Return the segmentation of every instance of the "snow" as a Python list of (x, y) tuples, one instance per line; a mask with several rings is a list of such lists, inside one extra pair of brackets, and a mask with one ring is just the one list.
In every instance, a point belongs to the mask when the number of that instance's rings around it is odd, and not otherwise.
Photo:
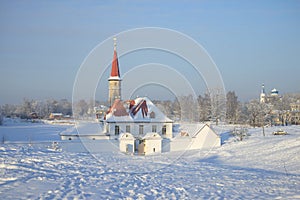
[(27, 123), (19, 122), (10, 122), (0, 127), (0, 138), (6, 138), (0, 145), (0, 199), (7, 199), (153, 199), (300, 199), (300, 126), (279, 127), (288, 132), (288, 135), (272, 135), (272, 132), (278, 130), (278, 127), (266, 127), (266, 134), (264, 138), (261, 127), (249, 129), (249, 136), (242, 141), (238, 141), (233, 137), (229, 137), (228, 131), (234, 127), (213, 127), (222, 136), (223, 146), (211, 149), (180, 152), (171, 152), (148, 156), (139, 156), (127, 155), (119, 152), (85, 153), (74, 152), (61, 149), (57, 150), (51, 149), (51, 142), (58, 141), (58, 147), (64, 146), (64, 142), (59, 140), (59, 133), (73, 128), (71, 126)]
[[(132, 110), (122, 116), (115, 116), (113, 112), (113, 111), (107, 114), (106, 117), (106, 121), (109, 122), (174, 122), (171, 120), (162, 113), (152, 102), (149, 98), (145, 97), (139, 97), (134, 100), (135, 104), (134, 106), (137, 106), (140, 102), (145, 100), (148, 110), (147, 116), (143, 116), (142, 111), (142, 109), (141, 109), (134, 115), (130, 112), (132, 112)], [(117, 108), (117, 105), (119, 110), (121, 113), (123, 108), (118, 105), (114, 103), (113, 107), (116, 106)], [(153, 112), (155, 113), (155, 118), (150, 118), (150, 113)]]
[[(164, 115), (164, 113), (159, 110), (153, 103), (149, 98), (145, 97), (140, 97), (135, 99), (135, 105), (139, 104), (141, 101), (145, 100), (147, 105), (148, 110), (148, 114), (147, 116), (143, 116), (142, 114), (142, 110), (139, 110), (133, 118), (136, 121), (148, 121), (150, 120), (152, 122), (173, 122), (168, 117)], [(150, 115), (151, 112), (154, 112), (155, 114), (155, 118), (153, 119), (151, 119), (149, 115)]]

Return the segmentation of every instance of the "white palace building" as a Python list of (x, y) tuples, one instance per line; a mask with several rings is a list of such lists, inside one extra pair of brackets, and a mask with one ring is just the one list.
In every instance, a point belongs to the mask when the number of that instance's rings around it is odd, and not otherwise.
[(179, 133), (173, 133), (173, 121), (167, 117), (164, 113), (157, 108), (150, 99), (146, 97), (142, 97), (131, 100), (121, 100), (121, 80), (118, 58), (116, 48), (116, 39), (114, 45), (114, 52), (110, 76), (108, 80), (109, 84), (109, 95), (108, 99), (110, 106), (104, 117), (97, 119), (102, 128), (102, 133), (91, 133), (80, 135), (62, 133), (60, 137), (64, 140), (72, 140), (86, 137), (95, 141), (100, 140), (114, 141), (114, 144), (119, 145), (119, 151), (132, 154), (136, 153), (144, 155), (166, 152), (173, 151), (180, 151), (194, 149), (210, 148), (221, 145), (221, 139), (220, 138), (209, 125), (195, 125), (196, 129), (192, 130), (187, 129)]

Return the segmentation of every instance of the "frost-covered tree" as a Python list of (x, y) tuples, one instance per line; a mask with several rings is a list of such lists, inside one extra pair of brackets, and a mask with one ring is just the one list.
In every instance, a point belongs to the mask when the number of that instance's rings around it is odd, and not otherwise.
[(6, 104), (2, 106), (1, 107), (1, 112), (4, 117), (10, 117), (14, 115), (16, 111), (16, 107), (18, 106), (15, 105)]
[(211, 89), (206, 92), (203, 97), (200, 94), (197, 99), (199, 106), (199, 113), (198, 111), (200, 121), (212, 121), (216, 122), (217, 125), (219, 120), (223, 120), (225, 119), (226, 113), (226, 99), (223, 91), (219, 89)]
[(61, 99), (59, 102), (59, 104), (60, 112), (64, 114), (65, 115), (72, 115), (72, 106), (71, 102), (70, 102), (66, 99)]
[(198, 121), (199, 118), (198, 117), (199, 107), (197, 102), (192, 95), (187, 95), (189, 96), (181, 96), (178, 98), (181, 110), (181, 120), (191, 122)]
[(79, 102), (74, 102), (73, 105), (74, 106), (73, 109), (73, 116), (76, 117), (83, 117), (87, 115), (89, 108), (89, 107), (88, 103), (84, 100), (80, 100)]
[(248, 103), (242, 103), (240, 102), (238, 106), (239, 106), (238, 110), (238, 114), (237, 123), (242, 124), (249, 124), (249, 114), (248, 109), (247, 107)]
[(203, 97), (200, 95), (199, 94), (197, 101), (198, 99), (199, 109), (199, 120), (203, 122), (204, 121), (209, 121), (211, 118), (212, 117), (211, 112), (212, 109), (211, 108), (212, 104), (211, 106), (211, 99), (209, 93), (206, 92)]
[(173, 116), (175, 120), (179, 120), (181, 117), (181, 110), (180, 101), (179, 103), (178, 98), (176, 98), (173, 103), (172, 106), (172, 116)]
[(226, 120), (230, 123), (236, 123), (238, 119), (239, 113), (239, 105), (238, 98), (235, 93), (234, 91), (229, 91), (226, 95)]
[(248, 110), (249, 116), (250, 125), (255, 126), (263, 127), (263, 135), (264, 133), (264, 128), (267, 118), (269, 117), (272, 110), (272, 105), (264, 103), (260, 103), (259, 101), (255, 99), (256, 100), (251, 100), (246, 106)]
[(249, 124), (254, 127), (260, 125), (259, 122), (259, 116), (261, 112), (261, 110), (260, 105), (261, 105), (259, 101), (255, 99), (256, 100), (251, 100), (250, 102), (246, 104), (247, 112), (247, 113), (249, 116)]
[(226, 114), (226, 96), (223, 90), (219, 89), (211, 89), (209, 92), (211, 99), (211, 112), (212, 120), (216, 122), (216, 125), (218, 125), (218, 123), (221, 119), (221, 121), (225, 120)]
[(47, 118), (50, 114), (51, 113), (55, 112), (62, 113), (65, 115), (72, 115), (72, 105), (68, 100), (64, 99), (57, 101), (59, 100), (50, 99), (42, 101), (40, 100), (34, 100), (24, 99), (22, 103), (19, 105), (14, 105), (6, 104), (2, 106), (1, 107), (1, 111), (3, 115), (4, 116), (8, 117), (15, 116), (23, 118), (28, 118), (30, 114), (30, 113), (34, 112), (37, 113), (38, 117), (43, 118)]

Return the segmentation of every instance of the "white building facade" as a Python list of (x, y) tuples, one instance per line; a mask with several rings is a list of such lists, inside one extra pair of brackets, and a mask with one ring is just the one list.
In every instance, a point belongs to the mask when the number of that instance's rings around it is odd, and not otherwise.
[(173, 138), (172, 126), (173, 128), (173, 121), (164, 115), (146, 96), (142, 98), (138, 98), (134, 100), (123, 102), (117, 99), (103, 120), (100, 120), (104, 128), (104, 134), (109, 135), (111, 139), (119, 138), (119, 135), (123, 133), (131, 133), (134, 137), (139, 138), (143, 137), (146, 134), (151, 132), (153, 133), (157, 133), (163, 138)]

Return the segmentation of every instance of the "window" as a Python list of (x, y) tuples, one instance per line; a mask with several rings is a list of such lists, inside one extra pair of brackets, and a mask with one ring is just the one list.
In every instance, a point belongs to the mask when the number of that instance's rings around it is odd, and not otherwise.
[(119, 135), (120, 131), (120, 128), (117, 124), (115, 127), (115, 135)]
[(163, 125), (162, 130), (162, 135), (166, 135), (166, 129), (167, 129), (166, 125)]
[(152, 125), (152, 132), (157, 132), (157, 126), (156, 125)]
[(126, 132), (129, 133), (130, 133), (130, 125), (126, 125)]
[(153, 118), (151, 119), (155, 118), (155, 113), (152, 111), (150, 114), (150, 118)]
[(139, 125), (139, 134), (142, 135), (143, 133), (144, 125)]

